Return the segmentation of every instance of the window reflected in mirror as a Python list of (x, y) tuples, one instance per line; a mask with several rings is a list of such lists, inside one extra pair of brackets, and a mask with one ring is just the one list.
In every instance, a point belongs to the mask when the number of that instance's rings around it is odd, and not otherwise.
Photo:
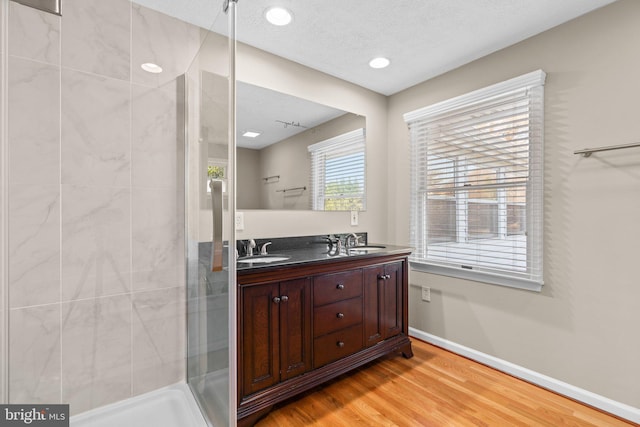
[[(366, 210), (366, 140), (365, 136), (366, 120), (363, 116), (243, 82), (237, 82), (237, 112), (236, 116), (237, 164), (237, 209), (308, 210)], [(325, 161), (322, 182), (325, 187), (319, 187), (319, 179), (314, 183), (312, 172), (312, 155), (308, 147), (352, 132), (359, 132), (361, 144), (357, 152), (342, 151), (338, 150)], [(219, 143), (217, 130), (206, 128), (214, 124), (215, 106), (209, 106), (209, 97), (201, 96), (202, 131), (202, 142), (209, 146), (209, 166), (225, 167), (216, 163), (216, 153)], [(203, 80), (209, 78), (204, 71)]]

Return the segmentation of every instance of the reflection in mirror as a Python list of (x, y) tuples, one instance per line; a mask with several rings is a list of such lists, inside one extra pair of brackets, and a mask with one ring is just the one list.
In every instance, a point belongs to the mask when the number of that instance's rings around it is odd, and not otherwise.
[[(320, 210), (364, 210), (365, 175), (364, 140), (365, 117), (238, 81), (237, 88), (237, 209)], [(316, 172), (321, 170), (322, 182), (312, 182), (312, 156), (308, 147), (324, 142), (328, 144), (351, 132), (355, 132), (362, 136), (362, 154), (355, 162), (353, 152), (334, 155), (332, 162), (316, 163)], [(332, 166), (343, 174), (361, 168), (353, 176), (335, 176), (344, 184), (338, 187), (343, 191), (329, 201), (328, 197), (320, 198), (318, 188), (337, 188), (335, 183), (331, 186), (325, 181), (329, 180)], [(336, 203), (335, 198), (342, 198), (342, 203)], [(340, 163), (340, 159), (348, 161), (348, 165)], [(349, 190), (350, 194), (343, 194), (345, 189)], [(216, 159), (210, 159), (212, 165)], [(359, 196), (353, 197), (354, 191)]]

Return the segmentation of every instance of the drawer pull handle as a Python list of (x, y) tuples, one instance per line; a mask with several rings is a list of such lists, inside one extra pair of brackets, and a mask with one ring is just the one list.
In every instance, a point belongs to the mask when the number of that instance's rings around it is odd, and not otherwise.
[(342, 348), (345, 346), (345, 343), (341, 341), (339, 341), (336, 343), (337, 347)]
[(340, 283), (339, 282), (336, 286), (337, 289), (339, 290), (343, 290), (345, 288), (344, 284)]
[(281, 298), (279, 297), (275, 297), (272, 299), (274, 303), (279, 304), (281, 300)]
[(287, 302), (288, 300), (288, 296), (284, 295), (282, 296), (281, 297), (281, 301), (283, 302)]
[(379, 280), (387, 280), (391, 278), (392, 277), (388, 274), (379, 274), (378, 277)]
[(339, 312), (339, 313), (336, 314), (336, 316), (339, 320), (340, 319), (344, 318), (344, 314)]

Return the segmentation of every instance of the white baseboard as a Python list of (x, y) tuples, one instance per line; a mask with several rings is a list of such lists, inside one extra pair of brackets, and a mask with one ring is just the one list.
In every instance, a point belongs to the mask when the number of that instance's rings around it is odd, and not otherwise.
[(515, 364), (464, 346), (414, 328), (409, 328), (409, 334), (414, 337), (493, 368), (570, 398), (636, 423), (640, 423), (640, 409), (613, 400), (547, 376)]

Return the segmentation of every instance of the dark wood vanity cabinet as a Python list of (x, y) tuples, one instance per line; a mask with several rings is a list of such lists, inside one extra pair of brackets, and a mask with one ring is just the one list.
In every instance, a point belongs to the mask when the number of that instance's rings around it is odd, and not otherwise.
[(368, 292), (366, 293), (364, 326), (366, 346), (371, 346), (402, 332), (403, 321), (402, 316), (403, 312), (402, 299), (403, 294), (402, 263), (391, 263), (364, 268), (364, 279)]
[(363, 278), (361, 269), (354, 269), (343, 272), (317, 276), (313, 277), (314, 299), (313, 322), (314, 335), (313, 366), (317, 368), (354, 353), (363, 348)]
[(302, 374), (311, 368), (311, 309), (310, 278), (297, 279), (248, 287), (242, 289), (242, 301), (243, 325), (241, 339), (243, 357), (242, 364), (242, 389), (245, 394), (251, 394), (291, 377)]
[(407, 320), (407, 299), (408, 267), (407, 254), (348, 259), (344, 257), (334, 262), (314, 263), (276, 268), (238, 271), (238, 426), (253, 425), (258, 419), (270, 411), (273, 405), (386, 354), (398, 352), (408, 358), (412, 356)]

